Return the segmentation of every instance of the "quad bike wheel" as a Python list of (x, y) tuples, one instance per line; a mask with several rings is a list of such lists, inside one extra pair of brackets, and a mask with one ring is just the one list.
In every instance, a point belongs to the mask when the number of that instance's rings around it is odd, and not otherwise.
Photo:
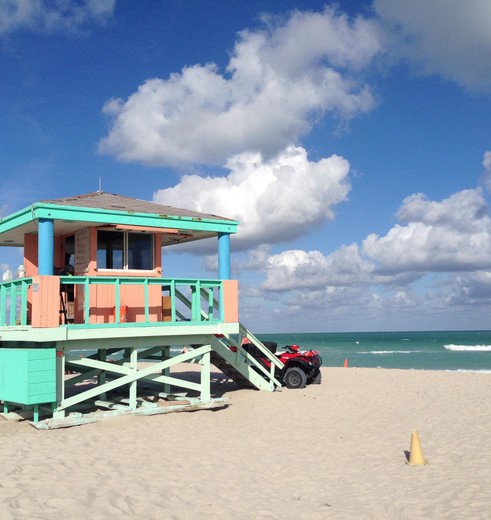
[(307, 382), (307, 378), (305, 372), (301, 368), (297, 367), (291, 367), (287, 369), (283, 378), (286, 387), (290, 389), (300, 389), (305, 388)]
[(322, 373), (319, 371), (316, 376), (309, 381), (309, 384), (321, 384), (322, 378)]

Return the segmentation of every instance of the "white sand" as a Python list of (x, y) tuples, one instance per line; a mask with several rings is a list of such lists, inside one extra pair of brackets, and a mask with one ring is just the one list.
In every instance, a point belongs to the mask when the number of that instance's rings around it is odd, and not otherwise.
[[(1, 460), (0, 487), (0, 519), (12, 519), (197, 519), (491, 519), (491, 374), (365, 369), (323, 368), (323, 384), (300, 390), (284, 390), (273, 393), (239, 390), (219, 374), (213, 391), (231, 398), (228, 408), (146, 417), (125, 417), (63, 430), (37, 431), (26, 422), (12, 423), (0, 419)], [(404, 450), (409, 450), (412, 430), (418, 430), (428, 466), (407, 466)]]

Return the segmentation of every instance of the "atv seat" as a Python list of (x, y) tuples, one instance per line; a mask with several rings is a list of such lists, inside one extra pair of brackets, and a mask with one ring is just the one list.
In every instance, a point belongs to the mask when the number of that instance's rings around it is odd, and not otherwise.
[[(264, 357), (264, 353), (257, 347), (253, 343), (248, 343), (243, 345), (244, 350), (248, 353), (255, 358), (259, 358)], [(273, 342), (266, 341), (261, 343), (273, 354), (277, 351), (277, 343)]]

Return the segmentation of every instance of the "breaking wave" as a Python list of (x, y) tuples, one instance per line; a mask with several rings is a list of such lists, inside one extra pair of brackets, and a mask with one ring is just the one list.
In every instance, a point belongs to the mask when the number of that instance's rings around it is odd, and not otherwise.
[(452, 351), (465, 352), (463, 351), (472, 352), (491, 352), (491, 345), (477, 345), (473, 346), (463, 345), (447, 344), (449, 345), (444, 345), (444, 348), (448, 350)]
[(491, 370), (485, 369), (449, 369), (444, 371), (449, 372), (468, 373), (491, 374)]
[(378, 350), (374, 351), (371, 351), (359, 352), (359, 354), (369, 354), (377, 355), (398, 354), (409, 354), (421, 352), (423, 352), (419, 350)]

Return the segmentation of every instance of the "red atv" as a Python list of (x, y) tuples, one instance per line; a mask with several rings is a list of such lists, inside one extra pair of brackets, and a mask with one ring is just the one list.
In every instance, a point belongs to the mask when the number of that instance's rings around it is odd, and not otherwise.
[[(321, 384), (321, 373), (320, 368), (322, 364), (322, 360), (317, 350), (301, 351), (299, 345), (290, 345), (283, 347), (284, 352), (277, 352), (277, 343), (264, 341), (263, 344), (269, 349), (271, 353), (275, 354), (285, 366), (280, 370), (276, 369), (275, 376), (282, 384), (288, 388), (299, 389), (303, 388), (308, 384)], [(268, 370), (270, 369), (271, 363), (255, 345), (248, 343), (241, 346)]]

